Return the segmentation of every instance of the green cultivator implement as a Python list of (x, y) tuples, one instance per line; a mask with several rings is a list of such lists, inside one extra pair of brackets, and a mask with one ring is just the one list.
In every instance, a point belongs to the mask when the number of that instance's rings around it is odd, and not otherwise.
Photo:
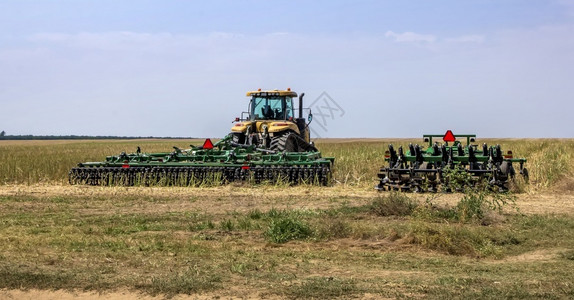
[[(475, 140), (476, 135), (459, 135), (455, 136), (450, 130), (444, 135), (424, 135), (424, 140), (429, 143), (426, 149), (418, 145), (409, 145), (406, 152), (400, 146), (397, 151), (391, 144), (385, 154), (385, 161), (388, 162), (388, 166), (381, 168), (378, 175), (380, 182), (375, 188), (380, 190), (422, 191), (436, 191), (440, 188), (445, 191), (457, 190), (469, 185), (485, 184), (503, 191), (508, 189), (508, 184), (514, 177), (516, 173), (513, 163), (519, 165), (519, 173), (528, 179), (528, 172), (524, 165), (527, 159), (521, 158), (513, 158), (512, 150), (504, 154), (499, 145), (491, 146), (484, 144), (480, 147), (472, 144)], [(433, 138), (439, 138), (443, 138), (444, 143), (433, 142)], [(462, 144), (457, 138), (466, 138), (466, 145)]]
[[(305, 183), (326, 185), (331, 175), (331, 168), (334, 158), (323, 158), (310, 140), (310, 131), (308, 126), (312, 119), (310, 110), (303, 107), (303, 92), (299, 97), (299, 109), (296, 117), (293, 99), (299, 95), (290, 90), (259, 90), (246, 93), (250, 98), (249, 111), (241, 114), (241, 118), (236, 118), (230, 134), (215, 144), (208, 139), (202, 146), (184, 150), (174, 147), (174, 152), (142, 154), (138, 146), (136, 153), (130, 154), (122, 153), (117, 156), (108, 156), (104, 162), (91, 162), (81, 163), (69, 172), (69, 183), (74, 184), (107, 185), (181, 185), (186, 186), (207, 183), (223, 183), (242, 180), (258, 183), (263, 181), (296, 183)], [(307, 119), (303, 118), (303, 110), (309, 111)]]
[(238, 144), (232, 141), (232, 135), (228, 136), (214, 144), (208, 138), (201, 147), (192, 147), (184, 151), (174, 146), (174, 152), (164, 153), (142, 153), (138, 147), (136, 153), (129, 154), (123, 153), (117, 156), (108, 156), (104, 162), (84, 162), (69, 171), (69, 183), (74, 184), (105, 185), (171, 185), (187, 186), (205, 183), (225, 183), (233, 181), (251, 181), (257, 183), (267, 181), (273, 182), (304, 183), (327, 185), (330, 177), (333, 158), (323, 158), (319, 152), (281, 152), (258, 148), (254, 145)]

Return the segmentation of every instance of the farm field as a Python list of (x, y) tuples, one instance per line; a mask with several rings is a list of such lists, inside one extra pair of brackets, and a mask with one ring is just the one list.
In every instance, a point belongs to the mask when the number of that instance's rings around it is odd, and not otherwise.
[[(183, 148), (203, 141), (180, 140), (88, 141), (0, 141), (0, 298), (72, 298), (76, 297), (120, 299), (163, 298), (364, 298), (573, 298), (574, 238), (574, 139), (478, 139), (479, 143), (501, 144), (503, 150), (513, 150), (515, 157), (525, 157), (530, 174), (530, 184), (518, 179), (510, 194), (492, 196), (487, 194), (405, 194), (375, 191), (376, 176), (388, 144), (422, 143), (421, 139), (330, 139), (316, 141), (324, 156), (336, 156), (332, 185), (327, 187), (262, 184), (254, 186), (238, 183), (221, 186), (179, 187), (123, 187), (71, 186), (67, 184), (67, 171), (79, 162), (103, 160), (106, 155), (134, 152), (138, 145), (145, 152), (169, 151), (173, 145)], [(503, 204), (501, 211), (487, 209), (494, 202)]]

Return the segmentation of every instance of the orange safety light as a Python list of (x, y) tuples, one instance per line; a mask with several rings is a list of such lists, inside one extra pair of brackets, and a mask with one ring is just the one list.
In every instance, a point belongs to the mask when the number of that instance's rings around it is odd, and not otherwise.
[(209, 138), (207, 138), (204, 143), (202, 147), (203, 149), (207, 149), (208, 150), (213, 149), (213, 144)]
[(291, 91), (290, 87), (286, 89), (288, 90), (286, 91)]
[(245, 165), (240, 168), (243, 170), (249, 170), (250, 168), (251, 167)]
[(443, 137), (443, 141), (446, 142), (454, 142), (456, 139), (452, 131), (451, 130), (447, 130), (447, 131)]
[(258, 91), (261, 91), (261, 88), (259, 88)]

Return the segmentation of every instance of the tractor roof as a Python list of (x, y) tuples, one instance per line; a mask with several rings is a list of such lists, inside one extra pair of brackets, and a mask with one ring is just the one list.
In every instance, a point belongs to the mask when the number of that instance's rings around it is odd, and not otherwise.
[(251, 91), (247, 92), (246, 96), (286, 96), (297, 97), (297, 93), (290, 90), (291, 89), (285, 90), (265, 90), (263, 92), (260, 88), (258, 91)]

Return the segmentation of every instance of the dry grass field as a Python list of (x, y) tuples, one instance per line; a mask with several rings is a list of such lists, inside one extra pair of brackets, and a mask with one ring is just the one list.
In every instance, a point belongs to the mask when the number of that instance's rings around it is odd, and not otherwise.
[[(68, 186), (67, 171), (79, 162), (102, 160), (108, 155), (134, 151), (138, 145), (146, 152), (169, 151), (173, 145), (182, 148), (199, 141), (180, 140), (90, 141), (0, 141), (0, 298), (16, 299), (29, 298), (73, 299), (78, 298), (138, 299), (285, 298), (430, 298), (540, 298), (557, 299), (574, 298), (574, 163), (572, 139), (490, 139), (478, 141), (502, 145), (503, 150), (513, 150), (515, 157), (526, 157), (531, 179), (529, 185), (518, 179), (510, 194), (405, 194), (375, 191), (376, 173), (383, 163), (383, 154), (388, 143), (403, 145), (421, 140), (399, 139), (335, 139), (317, 141), (324, 155), (336, 157), (333, 184), (329, 187), (231, 184), (225, 186), (183, 187), (124, 187)], [(492, 203), (503, 203), (501, 211), (487, 208)]]

